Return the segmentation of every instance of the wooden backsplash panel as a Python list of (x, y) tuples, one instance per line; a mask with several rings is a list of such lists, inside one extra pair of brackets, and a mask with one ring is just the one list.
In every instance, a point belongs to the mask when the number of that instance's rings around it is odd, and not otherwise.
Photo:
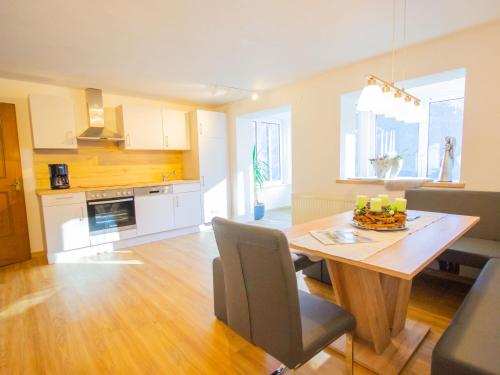
[(64, 163), (69, 165), (70, 183), (72, 187), (108, 186), (143, 182), (162, 181), (161, 175), (176, 170), (175, 179), (183, 179), (182, 153), (177, 151), (130, 151), (124, 150), (117, 144), (110, 142), (82, 142), (76, 150), (34, 150), (34, 162), (35, 174), (37, 189), (51, 188), (48, 169), (48, 164), (57, 163)]

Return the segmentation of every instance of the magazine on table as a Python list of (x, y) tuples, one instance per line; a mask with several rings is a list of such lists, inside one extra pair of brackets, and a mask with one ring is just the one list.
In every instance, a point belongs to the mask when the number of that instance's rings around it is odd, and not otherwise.
[(370, 242), (374, 241), (371, 238), (361, 235), (354, 229), (342, 229), (330, 228), (332, 229), (318, 230), (314, 230), (309, 232), (311, 236), (320, 242), (325, 245), (346, 244), (363, 243)]

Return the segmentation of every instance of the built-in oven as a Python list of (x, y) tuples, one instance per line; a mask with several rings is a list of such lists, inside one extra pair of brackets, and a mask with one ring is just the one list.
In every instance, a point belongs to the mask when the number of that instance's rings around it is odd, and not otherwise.
[(134, 194), (133, 189), (115, 189), (111, 190), (90, 191), (86, 193), (91, 245), (110, 242), (132, 237), (136, 235), (136, 223)]

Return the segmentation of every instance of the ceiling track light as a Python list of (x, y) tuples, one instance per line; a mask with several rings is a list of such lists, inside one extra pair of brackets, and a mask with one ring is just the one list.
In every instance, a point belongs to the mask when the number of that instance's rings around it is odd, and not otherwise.
[[(259, 95), (258, 92), (251, 90), (236, 87), (224, 85), (210, 85), (213, 97), (214, 96), (225, 96), (227, 95), (232, 91), (240, 92), (250, 96), (251, 99), (255, 101), (259, 99)], [(220, 93), (222, 92), (224, 94), (217, 94), (215, 93)]]

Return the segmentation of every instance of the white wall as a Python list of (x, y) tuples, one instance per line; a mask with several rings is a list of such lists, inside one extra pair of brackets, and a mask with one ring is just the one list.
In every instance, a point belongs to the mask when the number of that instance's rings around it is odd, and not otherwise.
[[(245, 100), (222, 107), (227, 112), (230, 132), (231, 169), (233, 173), (233, 188), (235, 176), (235, 124), (238, 116), (271, 108), (290, 104), (292, 109), (292, 158), (293, 172), (292, 193), (328, 194), (336, 197), (351, 197), (360, 192), (375, 194), (383, 190), (383, 186), (355, 185), (338, 184), (340, 161), (339, 141), (340, 127), (340, 96), (344, 93), (360, 90), (365, 85), (365, 75), (371, 73), (384, 78), (390, 78), (391, 65), (390, 55), (386, 54), (331, 71), (260, 95), (257, 101)], [(395, 81), (403, 80), (402, 68), (404, 64), (407, 80), (457, 68), (466, 68), (467, 74), (465, 97), (464, 128), (461, 179), (466, 185), (466, 189), (500, 191), (500, 171), (495, 161), (500, 160), (500, 97), (500, 75), (498, 71), (500, 64), (500, 20), (492, 23), (410, 47), (405, 50), (405, 62), (398, 60)], [(395, 192), (394, 197), (403, 193)]]

